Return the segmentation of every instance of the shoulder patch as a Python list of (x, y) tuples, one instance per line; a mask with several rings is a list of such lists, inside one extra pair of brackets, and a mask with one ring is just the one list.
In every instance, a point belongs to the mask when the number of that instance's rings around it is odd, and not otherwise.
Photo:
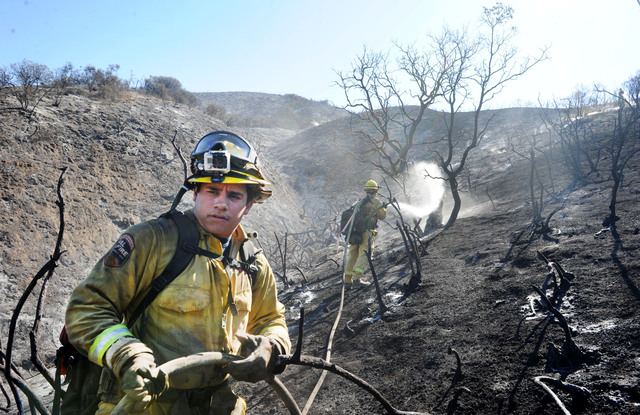
[(114, 245), (110, 252), (105, 256), (104, 261), (104, 265), (111, 267), (121, 267), (127, 261), (134, 249), (135, 245), (133, 236), (129, 234), (123, 234), (119, 239)]

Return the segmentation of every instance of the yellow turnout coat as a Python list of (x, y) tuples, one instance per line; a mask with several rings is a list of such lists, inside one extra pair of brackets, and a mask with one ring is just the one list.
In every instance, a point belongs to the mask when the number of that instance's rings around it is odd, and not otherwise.
[[(131, 333), (147, 345), (153, 352), (158, 365), (178, 357), (200, 352), (215, 351), (238, 354), (240, 345), (233, 335), (238, 332), (267, 336), (277, 342), (286, 354), (291, 347), (284, 315), (284, 307), (277, 299), (276, 282), (271, 268), (263, 254), (258, 254), (256, 264), (259, 270), (253, 283), (245, 271), (224, 266), (220, 261), (196, 254), (187, 267), (176, 279), (163, 289), (131, 329)], [(102, 366), (106, 350), (121, 336), (132, 336), (126, 329), (127, 321), (150, 288), (152, 281), (164, 270), (177, 249), (178, 231), (175, 222), (168, 218), (159, 218), (138, 224), (126, 230), (110, 251), (95, 266), (87, 278), (76, 287), (71, 296), (66, 313), (66, 329), (72, 343), (92, 361)], [(222, 256), (221, 241), (200, 227), (191, 210), (184, 213), (198, 226), (200, 234), (199, 247)], [(239, 249), (248, 236), (239, 225), (230, 241), (232, 257), (239, 259)], [(225, 381), (225, 374), (219, 373), (219, 383)], [(234, 302), (237, 313), (232, 312), (230, 301)]]

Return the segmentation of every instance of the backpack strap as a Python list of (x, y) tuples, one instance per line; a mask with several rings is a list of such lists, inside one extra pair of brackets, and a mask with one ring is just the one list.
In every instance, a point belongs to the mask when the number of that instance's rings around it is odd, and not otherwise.
[(249, 276), (251, 281), (251, 286), (255, 285), (255, 280), (259, 271), (258, 267), (255, 264), (257, 255), (263, 251), (262, 249), (256, 249), (255, 245), (249, 240), (246, 240), (242, 245), (240, 252), (240, 256), (241, 260), (242, 268)]
[[(205, 256), (220, 261), (224, 265), (225, 269), (234, 268), (245, 271), (251, 280), (251, 286), (253, 287), (259, 269), (254, 264), (257, 253), (262, 250), (255, 252), (255, 248), (251, 242), (247, 241), (243, 243), (240, 251), (241, 261), (225, 256), (221, 256), (210, 251), (202, 249), (196, 245), (185, 244), (184, 249), (190, 253)], [(228, 304), (233, 315), (237, 315), (238, 313), (231, 289), (228, 289)], [(250, 251), (250, 255), (246, 253)]]
[(196, 245), (186, 245), (184, 249), (198, 255), (202, 255), (222, 262), (224, 266), (239, 269), (246, 272), (251, 279), (252, 287), (255, 282), (255, 278), (259, 270), (255, 264), (256, 256), (264, 250), (261, 249), (257, 250), (251, 241), (244, 241), (239, 252), (240, 256), (240, 261), (229, 257), (218, 255), (210, 251), (200, 248)]
[(180, 211), (172, 210), (160, 216), (170, 218), (176, 223), (178, 230), (178, 242), (176, 252), (167, 266), (160, 275), (153, 280), (150, 291), (146, 295), (136, 309), (129, 320), (128, 325), (130, 329), (136, 321), (142, 314), (148, 305), (150, 305), (160, 292), (179, 275), (183, 272), (196, 254), (190, 248), (192, 245), (197, 247), (200, 235), (196, 226)]

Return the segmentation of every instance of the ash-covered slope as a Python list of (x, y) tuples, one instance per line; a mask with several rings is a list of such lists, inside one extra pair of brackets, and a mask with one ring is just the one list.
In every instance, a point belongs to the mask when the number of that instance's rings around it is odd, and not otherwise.
[[(523, 132), (525, 137), (541, 134), (539, 110), (511, 109), (497, 115), (482, 144), (471, 154), (462, 214), (449, 231), (423, 240), (422, 282), (408, 298), (402, 294), (412, 272), (400, 234), (393, 228), (400, 215), (392, 209), (380, 230), (373, 259), (387, 313), (379, 315), (375, 287), (348, 292), (332, 346), (332, 361), (372, 384), (398, 409), (436, 414), (561, 414), (559, 407), (532, 379), (548, 375), (589, 390), (587, 400), (576, 399), (567, 391), (556, 391), (574, 414), (640, 413), (640, 336), (640, 288), (639, 154), (632, 161), (619, 196), (619, 243), (600, 225), (608, 210), (611, 183), (605, 160), (588, 185), (575, 187), (562, 164), (562, 154), (548, 147), (546, 134), (540, 136), (540, 177), (545, 185), (543, 215), (550, 215), (548, 232), (533, 232), (531, 226), (530, 165), (507, 140)], [(2, 333), (6, 333), (8, 316), (30, 279), (52, 251), (58, 224), (55, 189), (60, 167), (68, 167), (63, 188), (66, 206), (65, 253), (47, 295), (40, 345), (50, 359), (56, 346), (62, 313), (70, 291), (127, 225), (164, 212), (181, 182), (181, 167), (169, 140), (178, 129), (178, 143), (186, 154), (202, 134), (225, 125), (201, 112), (134, 95), (125, 102), (107, 104), (82, 96), (72, 96), (59, 108), (43, 105), (33, 124), (13, 113), (1, 112), (2, 206), (0, 281), (4, 296)], [(339, 118), (306, 130), (247, 128), (237, 130), (259, 147), (270, 179), (274, 182), (275, 197), (249, 214), (247, 223), (268, 241), (272, 234), (310, 227), (308, 212), (320, 209), (338, 210), (361, 195), (361, 184), (374, 173), (369, 166), (355, 162), (350, 153), (359, 149), (348, 119)], [(342, 253), (335, 244), (313, 253), (318, 260), (302, 274), (290, 271), (291, 286), (280, 291), (295, 345), (301, 304), (306, 306), (306, 323), (302, 352), (323, 358), (340, 302)], [(573, 366), (553, 359), (566, 334), (541, 305), (533, 287), (541, 287), (549, 270), (538, 251), (574, 275), (561, 306), (578, 347), (594, 359)], [(380, 405), (354, 385), (329, 374), (309, 414), (384, 414)], [(235, 384), (253, 414), (288, 414), (271, 389), (262, 384)], [(321, 373), (313, 369), (290, 366), (280, 377), (302, 407)], [(18, 324), (21, 334), (15, 346), (27, 351), (26, 333), (32, 321), (35, 300), (32, 295)], [(442, 134), (435, 113), (431, 113), (419, 136), (426, 139)], [(411, 154), (414, 161), (429, 160), (423, 146)]]
[[(588, 184), (578, 187), (562, 162), (563, 155), (556, 142), (550, 147), (549, 135), (540, 126), (539, 110), (517, 109), (502, 112), (508, 116), (495, 124), (470, 160), (470, 186), (466, 187), (463, 214), (449, 230), (423, 240), (422, 282), (408, 298), (403, 295), (413, 271), (400, 236), (391, 226), (380, 226), (373, 260), (387, 312), (381, 315), (375, 285), (347, 292), (340, 315), (342, 251), (325, 250), (326, 257), (294, 289), (282, 292), (294, 338), (302, 304), (306, 307), (302, 354), (325, 358), (332, 328), (331, 361), (374, 386), (397, 410), (434, 414), (566, 414), (535, 380), (543, 376), (570, 413), (588, 415), (617, 413), (640, 414), (640, 231), (639, 176), (640, 154), (636, 153), (619, 194), (617, 232), (621, 240), (615, 241), (610, 228), (602, 228), (602, 221), (607, 215), (612, 182), (604, 159)], [(339, 197), (349, 188), (360, 189), (354, 178), (361, 172), (330, 138), (341, 129), (327, 125), (295, 135), (277, 148), (295, 161), (282, 170), (283, 175), (308, 179), (308, 188), (326, 191), (337, 185), (328, 196)], [(315, 399), (309, 414), (378, 414), (387, 413), (371, 395), (337, 375), (329, 374)], [(280, 378), (303, 408), (320, 377), (320, 370), (291, 365)], [(286, 409), (267, 386), (239, 384), (252, 413), (287, 414)], [(544, 202), (542, 213), (550, 226), (545, 232), (531, 227), (533, 205), (529, 188), (531, 169), (527, 141), (507, 141), (516, 136), (531, 139), (538, 135), (536, 187), (535, 202)], [(566, 346), (567, 335), (533, 287), (546, 289), (548, 297), (561, 292), (558, 308), (568, 323), (570, 333), (579, 351)], [(610, 135), (604, 115), (592, 115), (593, 139), (606, 140)], [(539, 252), (571, 274), (571, 279), (560, 284)], [(399, 215), (392, 209), (386, 222), (393, 226)], [(325, 136), (328, 141), (315, 144), (314, 151), (302, 151)], [(304, 186), (303, 179), (292, 182), (296, 190)]]
[[(57, 337), (63, 323), (63, 314), (70, 291), (79, 282), (126, 228), (142, 220), (153, 218), (168, 210), (183, 180), (183, 165), (171, 142), (174, 137), (186, 161), (197, 140), (212, 130), (229, 128), (220, 121), (204, 114), (201, 110), (173, 104), (143, 95), (129, 93), (116, 102), (86, 96), (83, 91), (66, 96), (57, 108), (46, 97), (30, 121), (16, 111), (4, 110), (0, 112), (0, 144), (2, 185), (0, 211), (0, 287), (4, 300), (0, 306), (2, 311), (1, 332), (6, 335), (12, 311), (29, 282), (53, 252), (60, 225), (56, 188), (62, 169), (66, 169), (61, 190), (64, 201), (63, 255), (48, 288), (39, 343), (45, 356), (51, 359), (58, 342)], [(274, 236), (307, 228), (302, 217), (300, 199), (264, 155), (261, 159), (266, 176), (273, 184), (274, 196), (265, 203), (254, 207), (244, 223), (248, 229), (259, 232), (261, 244), (266, 248), (274, 244)], [(233, 130), (246, 137), (261, 151), (291, 134), (290, 130), (238, 128)], [(15, 349), (28, 353), (26, 330), (32, 324), (37, 296), (32, 294), (21, 315)], [(181, 208), (190, 207), (191, 193), (186, 193)]]
[(248, 92), (203, 92), (194, 94), (198, 97), (200, 106), (204, 108), (212, 104), (220, 108), (227, 116), (232, 117), (242, 125), (278, 127), (294, 130), (300, 130), (320, 125), (335, 119), (344, 117), (348, 114), (345, 110), (335, 107), (326, 101), (314, 101), (292, 94), (279, 95), (275, 94)]
[[(329, 201), (336, 201), (336, 206), (330, 214), (336, 215), (340, 208), (358, 199), (361, 194), (361, 186), (369, 179), (379, 180), (383, 186), (381, 193), (388, 195), (387, 185), (395, 198), (401, 201), (409, 201), (402, 188), (392, 180), (384, 178), (370, 161), (375, 161), (387, 166), (385, 161), (380, 162), (374, 153), (365, 151), (367, 145), (358, 132), (368, 127), (349, 117), (343, 117), (291, 135), (267, 149), (271, 159), (277, 164), (279, 171), (298, 193), (308, 196), (308, 202), (317, 210), (323, 210)], [(533, 134), (541, 130), (543, 109), (515, 108), (496, 111), (486, 111), (481, 114), (479, 123), (483, 125), (491, 120), (479, 147), (471, 152), (467, 163), (468, 173), (474, 185), (481, 183), (497, 169), (502, 169), (510, 158), (506, 151), (510, 147), (509, 140), (517, 133)], [(437, 142), (446, 136), (444, 114), (434, 111), (427, 111), (414, 137), (414, 145), (408, 155), (409, 162), (415, 164), (434, 161), (436, 155), (429, 150), (434, 148), (444, 153), (444, 141), (429, 147), (426, 143)], [(457, 117), (455, 133), (468, 137), (473, 127), (473, 113), (459, 113)], [(404, 141), (402, 130), (392, 130), (399, 143)], [(456, 150), (458, 156), (462, 150)], [(457, 163), (455, 157), (452, 164)]]

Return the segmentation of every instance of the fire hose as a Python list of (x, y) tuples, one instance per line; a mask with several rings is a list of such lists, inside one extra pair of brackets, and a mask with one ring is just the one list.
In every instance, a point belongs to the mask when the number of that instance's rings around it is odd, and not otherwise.
[[(193, 389), (210, 386), (215, 371), (211, 370), (212, 366), (223, 366), (233, 361), (242, 359), (242, 357), (218, 352), (205, 352), (175, 359), (156, 368), (156, 376), (144, 385), (149, 392), (154, 390), (153, 382), (159, 380), (167, 386), (176, 389)], [(398, 410), (374, 388), (364, 380), (336, 365), (319, 358), (299, 354), (301, 349), (298, 347), (293, 355), (280, 355), (277, 360), (276, 365), (301, 365), (321, 369), (338, 375), (354, 383), (368, 392), (381, 404), (389, 415), (428, 415), (428, 413)], [(301, 415), (301, 411), (286, 387), (273, 375), (265, 380), (274, 390), (292, 415)], [(111, 415), (127, 415), (135, 402), (126, 394), (114, 409)]]
[[(218, 352), (204, 352), (175, 359), (165, 363), (157, 368), (155, 379), (164, 379), (167, 387), (184, 390), (210, 386), (216, 371), (211, 370), (211, 366), (223, 366), (233, 361), (244, 359), (239, 356)], [(274, 376), (272, 375), (264, 381), (271, 386), (283, 402), (292, 415), (300, 415), (301, 413), (295, 401), (284, 385)], [(114, 409), (112, 415), (123, 415), (129, 413), (135, 402), (126, 394)], [(153, 389), (153, 380), (149, 380), (145, 385), (148, 389)]]

